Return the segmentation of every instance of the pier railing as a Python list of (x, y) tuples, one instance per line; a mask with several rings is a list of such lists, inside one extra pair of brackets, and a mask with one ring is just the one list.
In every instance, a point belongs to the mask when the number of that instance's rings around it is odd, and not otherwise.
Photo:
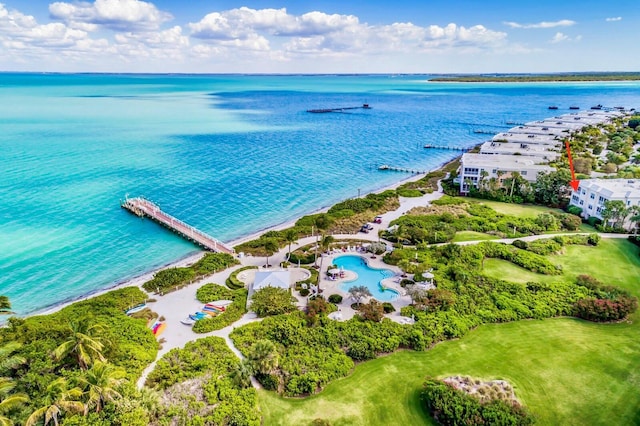
[(200, 230), (161, 210), (158, 205), (142, 197), (127, 198), (121, 203), (121, 207), (141, 217), (147, 217), (153, 220), (179, 234), (184, 238), (197, 244), (208, 250), (231, 254), (235, 254), (234, 250), (215, 238)]

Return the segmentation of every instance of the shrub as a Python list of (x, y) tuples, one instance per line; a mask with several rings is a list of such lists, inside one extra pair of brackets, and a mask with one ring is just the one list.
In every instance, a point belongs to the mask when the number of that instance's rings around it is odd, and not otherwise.
[(581, 217), (571, 214), (567, 213), (561, 215), (560, 218), (563, 229), (564, 227), (566, 230), (573, 231), (578, 230), (582, 222)]
[(463, 391), (455, 389), (452, 385), (436, 380), (428, 379), (424, 384), (421, 399), (427, 410), (439, 423), (446, 426), (463, 425), (487, 425), (492, 424), (522, 426), (534, 424), (534, 418), (521, 406), (515, 402), (508, 402), (500, 400), (492, 400), (483, 404), (477, 399)]
[(422, 191), (415, 189), (400, 188), (396, 190), (398, 196), (403, 197), (408, 197), (406, 198), (413, 197), (420, 197), (424, 195)]
[(377, 255), (383, 254), (386, 250), (386, 244), (381, 242), (373, 242), (367, 247), (367, 251), (368, 251)]
[(626, 294), (620, 294), (614, 299), (605, 299), (587, 298), (579, 300), (576, 304), (576, 316), (588, 320), (598, 322), (605, 322), (618, 321), (624, 319), (631, 313), (636, 311), (638, 303), (636, 298)]
[(385, 314), (391, 313), (396, 311), (395, 307), (389, 302), (384, 302), (382, 305)]
[(255, 292), (252, 297), (251, 310), (255, 312), (259, 317), (278, 315), (294, 311), (296, 310), (296, 299), (291, 296), (289, 290), (280, 288), (270, 287), (266, 287)]
[(208, 332), (221, 329), (229, 325), (238, 320), (247, 312), (246, 308), (247, 300), (247, 289), (240, 289), (232, 292), (232, 294), (229, 298), (234, 302), (226, 307), (224, 314), (218, 315), (214, 317), (207, 318), (196, 321), (192, 328), (194, 332), (199, 333), (208, 333)]
[(385, 312), (382, 304), (376, 300), (372, 299), (366, 304), (361, 304), (359, 311), (361, 316), (366, 320), (376, 322), (380, 322), (384, 316)]
[(343, 298), (343, 296), (338, 294), (333, 294), (329, 296), (328, 301), (331, 303), (335, 304), (339, 304), (342, 302)]
[(596, 234), (590, 234), (587, 241), (589, 245), (596, 246), (598, 245), (601, 239), (600, 235)]
[(197, 300), (203, 303), (208, 303), (217, 300), (224, 300), (233, 298), (234, 293), (233, 291), (221, 285), (213, 283), (209, 283), (202, 286), (197, 290), (196, 295)]
[(308, 296), (310, 294), (310, 290), (306, 288), (302, 288), (299, 292), (300, 295), (304, 297)]
[(567, 210), (567, 213), (579, 216), (582, 214), (583, 209), (577, 206), (573, 205), (569, 205), (566, 210)]
[(243, 271), (253, 269), (257, 269), (257, 266), (246, 266), (233, 271), (227, 279), (226, 284), (229, 288), (233, 290), (239, 289), (245, 287), (245, 283), (237, 278), (238, 274)]
[(601, 224), (602, 222), (602, 220), (594, 216), (592, 216), (588, 218), (586, 222), (590, 225), (594, 227)]

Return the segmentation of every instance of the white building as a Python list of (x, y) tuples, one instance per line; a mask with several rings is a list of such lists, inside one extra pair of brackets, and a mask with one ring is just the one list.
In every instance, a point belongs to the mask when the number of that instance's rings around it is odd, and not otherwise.
[(594, 216), (602, 220), (602, 213), (605, 201), (623, 201), (626, 207), (640, 205), (640, 179), (589, 179), (585, 180), (580, 180), (578, 191), (572, 192), (570, 203), (583, 209), (582, 215), (585, 219)]
[(504, 142), (515, 143), (535, 144), (553, 146), (558, 146), (562, 144), (562, 141), (558, 139), (556, 135), (545, 135), (529, 133), (523, 133), (503, 132), (495, 135), (492, 139), (493, 142), (504, 143)]
[[(508, 155), (498, 154), (492, 155), (465, 153), (462, 157), (459, 177), (460, 181), (460, 193), (467, 193), (469, 190), (469, 183), (477, 187), (480, 180), (495, 178), (501, 181), (510, 177), (510, 173), (517, 172), (526, 180), (531, 182), (535, 181), (539, 173), (548, 173), (556, 170), (548, 165), (539, 164), (544, 160), (529, 156)], [(487, 175), (483, 177), (485, 171)]]
[(540, 144), (531, 144), (523, 142), (519, 143), (499, 142), (490, 141), (483, 144), (480, 149), (480, 154), (493, 155), (499, 154), (508, 155), (518, 155), (534, 157), (539, 160), (548, 162), (553, 161), (560, 156), (560, 152), (552, 146)]

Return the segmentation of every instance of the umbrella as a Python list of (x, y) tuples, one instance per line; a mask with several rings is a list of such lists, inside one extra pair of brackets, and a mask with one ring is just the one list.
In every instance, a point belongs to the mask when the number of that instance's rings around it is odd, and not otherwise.
[(331, 268), (328, 272), (333, 275), (341, 273), (340, 272), (340, 270), (336, 268), (332, 269)]

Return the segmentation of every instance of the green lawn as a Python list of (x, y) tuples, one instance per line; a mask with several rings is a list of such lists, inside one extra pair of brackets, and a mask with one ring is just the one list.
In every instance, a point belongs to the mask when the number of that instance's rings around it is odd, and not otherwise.
[[(513, 384), (517, 395), (536, 417), (539, 425), (640, 425), (640, 314), (636, 313), (631, 322), (612, 325), (595, 324), (575, 319), (565, 318), (486, 325), (478, 328), (459, 340), (443, 342), (427, 352), (406, 351), (360, 364), (351, 376), (332, 383), (321, 393), (305, 399), (285, 399), (269, 392), (260, 391), (260, 404), (266, 425), (306, 425), (316, 418), (328, 419), (332, 425), (406, 425), (433, 424), (419, 406), (418, 393), (425, 376), (443, 377), (460, 374), (489, 379), (503, 378)], [(607, 283), (623, 286), (640, 295), (640, 259), (637, 247), (623, 240), (603, 240), (598, 248), (572, 246), (567, 248), (564, 255), (554, 256), (554, 260), (564, 266), (564, 275), (552, 279), (571, 279), (581, 273), (589, 273)], [(513, 280), (535, 280), (541, 277), (536, 273), (524, 278), (521, 268), (488, 260), (485, 264), (485, 273), (508, 273)]]
[(452, 241), (452, 242), (473, 241), (480, 241), (498, 239), (499, 237), (492, 235), (484, 233), (473, 231), (457, 231)]
[(477, 202), (488, 206), (500, 213), (524, 217), (535, 217), (544, 212), (563, 212), (559, 209), (554, 209), (542, 206), (535, 205), (521, 204), (507, 203), (467, 197), (463, 199)]

